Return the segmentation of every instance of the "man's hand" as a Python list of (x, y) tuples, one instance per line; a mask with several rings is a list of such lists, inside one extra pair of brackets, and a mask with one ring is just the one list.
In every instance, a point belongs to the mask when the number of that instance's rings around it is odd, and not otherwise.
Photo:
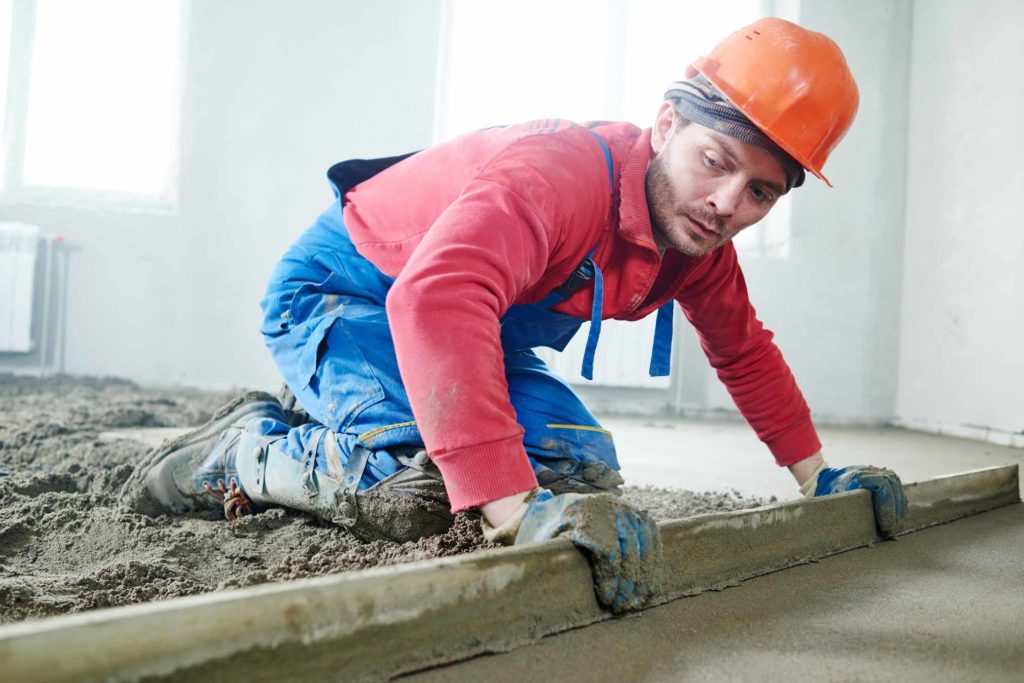
[(876, 525), (882, 538), (893, 538), (900, 532), (907, 505), (902, 483), (898, 475), (890, 470), (869, 466), (853, 466), (835, 469), (828, 467), (824, 460), (821, 465), (809, 479), (800, 487), (805, 496), (820, 496), (860, 489), (866, 489), (871, 493)]
[[(662, 551), (660, 535), (656, 523), (643, 511), (637, 510), (610, 494), (555, 494), (543, 489), (536, 489), (526, 498), (522, 515), (514, 515), (510, 521), (516, 528), (513, 542), (518, 545), (543, 541), (558, 537), (568, 538), (586, 555), (591, 564), (596, 595), (600, 603), (615, 613), (637, 610), (646, 604), (658, 588), (658, 578), (662, 563)], [(496, 529), (484, 523), (485, 534), (489, 539), (507, 542), (513, 539), (508, 522)]]

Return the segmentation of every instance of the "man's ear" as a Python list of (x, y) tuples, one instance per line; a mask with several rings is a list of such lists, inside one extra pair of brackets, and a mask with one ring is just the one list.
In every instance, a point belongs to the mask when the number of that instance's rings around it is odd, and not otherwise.
[(652, 150), (656, 155), (664, 145), (673, 126), (675, 115), (675, 109), (671, 102), (666, 101), (660, 107), (652, 130), (651, 143)]

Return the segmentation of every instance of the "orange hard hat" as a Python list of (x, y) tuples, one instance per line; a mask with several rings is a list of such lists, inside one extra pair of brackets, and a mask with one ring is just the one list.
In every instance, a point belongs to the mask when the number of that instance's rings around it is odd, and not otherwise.
[(822, 168), (830, 153), (847, 132), (857, 112), (859, 101), (858, 89), (840, 48), (828, 37), (779, 18), (762, 18), (725, 38), (705, 57), (698, 58), (686, 71), (687, 79), (701, 74), (756, 126), (804, 167), (831, 187), (831, 183), (822, 175)]

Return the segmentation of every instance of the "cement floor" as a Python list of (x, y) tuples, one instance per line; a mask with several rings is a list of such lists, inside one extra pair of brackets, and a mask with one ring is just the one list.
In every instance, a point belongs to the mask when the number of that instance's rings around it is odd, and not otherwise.
[[(1016, 505), (884, 543), (751, 580), (735, 588), (680, 600), (633, 617), (560, 634), (514, 652), (478, 658), (406, 678), (417, 681), (657, 681), (848, 680), (959, 681), (1024, 680), (1024, 505)], [(799, 495), (789, 473), (777, 465), (746, 424), (735, 422), (606, 418), (604, 423), (614, 434), (624, 477), (629, 484), (718, 491), (732, 487), (745, 494), (789, 500)], [(825, 456), (834, 466), (861, 463), (892, 467), (907, 481), (1004, 464), (1024, 464), (1024, 450), (903, 430), (821, 427)]]
[(401, 679), (418, 683), (462, 681), (548, 681), (671, 682), (685, 680), (714, 681), (1022, 681), (1024, 674), (1024, 505), (1017, 504), (806, 565), (752, 579), (737, 587), (687, 598), (628, 617), (557, 635), (509, 653), (485, 656)]
[[(629, 485), (648, 485), (704, 491), (718, 491), (732, 487), (744, 494), (765, 497), (776, 496), (781, 500), (796, 499), (799, 494), (794, 481), (787, 469), (778, 467), (770, 453), (745, 423), (725, 421), (671, 420), (606, 417), (601, 422), (613, 433), (623, 476)], [(1024, 450), (976, 441), (889, 428), (819, 427), (824, 456), (833, 465), (870, 464), (892, 468), (906, 481), (916, 481), (940, 475), (1015, 463), (1024, 465)]]

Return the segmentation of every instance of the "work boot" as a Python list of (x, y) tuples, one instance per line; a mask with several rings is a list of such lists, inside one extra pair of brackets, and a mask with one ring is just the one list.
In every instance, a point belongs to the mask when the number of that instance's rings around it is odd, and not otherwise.
[(422, 449), (403, 449), (399, 447), (390, 450), (406, 467), (365, 490), (357, 491), (355, 498), (355, 519), (350, 528), (357, 537), (367, 540), (383, 539), (400, 542), (413, 541), (423, 537), (444, 533), (453, 525), (454, 517), (450, 511), (450, 504), (441, 474)]
[(185, 512), (205, 508), (223, 508), (227, 519), (233, 519), (255, 511), (253, 504), (242, 492), (237, 470), (238, 443), (247, 423), (256, 418), (268, 418), (284, 421), (286, 416), (276, 398), (269, 393), (254, 391), (238, 397), (218, 410), (205, 425), (168, 442), (151, 452), (128, 479), (122, 491), (122, 499), (125, 505), (138, 512), (150, 515)]
[(306, 465), (281, 451), (281, 442), (270, 442), (247, 432), (239, 437), (237, 463), (238, 483), (248, 500), (258, 506), (279, 505), (309, 513), (347, 529), (355, 536), (364, 541), (385, 540), (395, 542), (406, 542), (445, 532), (451, 527), (454, 519), (440, 473), (429, 461), (425, 451), (414, 449), (407, 456), (403, 448), (394, 449), (396, 458), (406, 467), (365, 489), (357, 489), (370, 451), (358, 444), (348, 456), (339, 478), (315, 467), (315, 455), (322, 441), (326, 449), (336, 448), (337, 436), (333, 431), (325, 429), (318, 439), (307, 444)]
[(157, 448), (127, 481), (121, 495), (126, 505), (137, 512), (153, 515), (221, 507), (229, 520), (273, 506), (283, 506), (311, 514), (344, 527), (363, 540), (409, 541), (446, 531), (453, 524), (443, 480), (422, 449), (396, 449), (395, 457), (406, 467), (365, 490), (357, 489), (371, 451), (356, 444), (338, 478), (316, 468), (316, 458), (319, 447), (334, 451), (337, 460), (338, 434), (322, 426), (300, 462), (283, 450), (284, 438), (259, 435), (245, 428), (253, 419), (268, 418), (287, 424), (288, 416), (274, 396), (261, 392), (250, 392), (220, 409), (206, 425)]

